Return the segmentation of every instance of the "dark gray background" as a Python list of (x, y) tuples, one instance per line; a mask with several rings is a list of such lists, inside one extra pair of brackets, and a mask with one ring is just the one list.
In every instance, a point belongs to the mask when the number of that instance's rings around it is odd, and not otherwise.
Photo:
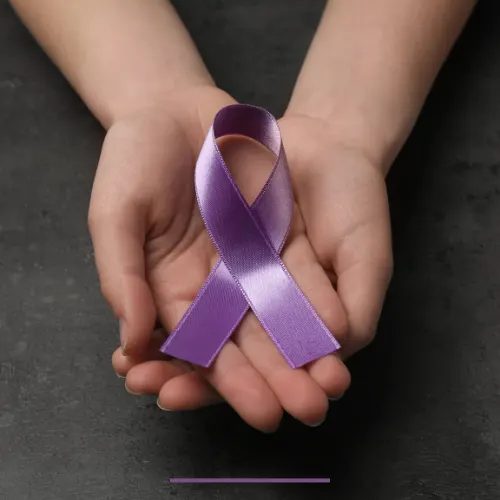
[[(332, 405), (326, 425), (311, 430), (287, 418), (278, 433), (268, 437), (249, 428), (225, 405), (193, 413), (161, 413), (152, 398), (135, 398), (126, 393), (110, 366), (110, 356), (118, 341), (117, 328), (100, 295), (86, 223), (87, 204), (103, 132), (10, 11), (6, 0), (0, 0), (0, 500), (200, 499), (280, 499), (329, 498), (360, 500), (495, 500), (500, 498), (500, 265), (500, 3), (483, 0), (442, 73), (411, 138), (389, 178), (393, 220), (396, 270), (377, 340), (352, 363), (353, 387), (343, 401)], [(282, 112), (323, 6), (320, 0), (226, 1), (218, 0), (176, 1), (219, 85), (240, 100), (264, 106), (277, 114)], [(169, 476), (330, 476), (331, 485), (176, 486), (168, 484)]]

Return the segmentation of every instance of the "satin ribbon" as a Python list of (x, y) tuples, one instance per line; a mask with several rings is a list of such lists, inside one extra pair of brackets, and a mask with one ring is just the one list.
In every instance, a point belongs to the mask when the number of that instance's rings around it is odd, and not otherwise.
[[(207, 230), (221, 258), (176, 328), (161, 347), (162, 353), (208, 368), (250, 307), (262, 326), (291, 367), (297, 368), (337, 350), (340, 346), (294, 281), (280, 257), (291, 224), (294, 206), (290, 175), (278, 125), (274, 117), (264, 109), (248, 105), (236, 104), (225, 107), (218, 112), (202, 147), (195, 169), (195, 186), (198, 204)], [(276, 155), (274, 167), (265, 185), (252, 206), (248, 205), (234, 181), (217, 146), (216, 139), (226, 135), (243, 135), (260, 142)]]

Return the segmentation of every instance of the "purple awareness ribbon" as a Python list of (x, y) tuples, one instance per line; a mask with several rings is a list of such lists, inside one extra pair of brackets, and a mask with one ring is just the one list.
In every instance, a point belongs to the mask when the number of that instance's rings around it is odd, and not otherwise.
[[(195, 168), (195, 187), (199, 208), (207, 230), (220, 256), (219, 260), (193, 302), (175, 329), (160, 348), (164, 354), (208, 368), (250, 308), (291, 368), (297, 368), (339, 349), (340, 345), (322, 321), (291, 276), (281, 259), (280, 254), (288, 235), (294, 208), (291, 179), (278, 125), (274, 117), (264, 109), (249, 105), (235, 104), (221, 109), (217, 114), (204, 142)], [(246, 136), (263, 144), (277, 157), (272, 171), (265, 185), (252, 205), (248, 205), (232, 177), (217, 146), (216, 139), (226, 135), (239, 135)]]

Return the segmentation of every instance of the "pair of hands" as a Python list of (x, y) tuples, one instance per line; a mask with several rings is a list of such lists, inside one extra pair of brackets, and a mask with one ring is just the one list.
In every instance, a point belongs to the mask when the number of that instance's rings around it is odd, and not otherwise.
[[(265, 432), (272, 432), (278, 427), (284, 410), (307, 425), (317, 425), (325, 419), (329, 399), (339, 398), (348, 388), (351, 379), (344, 360), (368, 344), (374, 336), (392, 268), (389, 215), (383, 174), (360, 150), (347, 144), (323, 122), (304, 116), (286, 116), (280, 120), (280, 128), (292, 175), (296, 203), (292, 229), (282, 254), (283, 261), (320, 316), (342, 345), (340, 353), (322, 358), (302, 369), (292, 370), (270, 340), (253, 314), (249, 313), (208, 370), (163, 356), (158, 350), (167, 334), (158, 325), (158, 318), (167, 332), (173, 330), (206, 279), (218, 256), (204, 226), (197, 207), (193, 180), (195, 161), (217, 110), (236, 101), (220, 89), (203, 87), (187, 91), (161, 106), (142, 109), (114, 123), (107, 133), (94, 184), (89, 214), (89, 222), (103, 294), (120, 322), (121, 347), (113, 354), (113, 366), (118, 375), (126, 377), (126, 389), (135, 394), (157, 394), (160, 408), (172, 410), (194, 409), (226, 400), (249, 425)], [(273, 162), (267, 151), (250, 141), (228, 140), (222, 143), (223, 155), (247, 201), (252, 201), (263, 186)]]

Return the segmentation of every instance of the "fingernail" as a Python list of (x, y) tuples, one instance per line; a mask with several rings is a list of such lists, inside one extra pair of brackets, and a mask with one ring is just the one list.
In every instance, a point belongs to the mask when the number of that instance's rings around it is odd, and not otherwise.
[(119, 374), (115, 372), (116, 376), (120, 379), (126, 379), (126, 377)]
[(278, 426), (277, 428), (270, 430), (261, 430), (262, 433), (267, 434), (273, 434), (277, 432), (279, 428)]
[(143, 394), (135, 392), (134, 392), (129, 389), (126, 383), (123, 385), (125, 386), (125, 390), (130, 394), (136, 396), (140, 396)]
[(160, 410), (169, 412), (173, 411), (173, 410), (165, 408), (161, 406), (159, 400), (157, 400), (157, 405)]
[(119, 322), (120, 340), (121, 348), (123, 356), (126, 356), (126, 331), (125, 333), (126, 327), (124, 319), (120, 319)]
[(306, 425), (310, 427), (317, 427), (321, 425), (325, 422), (326, 419), (324, 419), (319, 422), (315, 423), (310, 423), (304, 422), (305, 424)]
[(302, 422), (306, 425), (310, 427), (317, 427), (323, 424), (325, 421), (327, 417), (327, 414), (325, 414), (322, 418), (322, 419), (316, 422), (311, 422), (313, 423), (307, 422)]
[(338, 401), (345, 395), (343, 394), (337, 397), (329, 397), (328, 400), (331, 401)]

